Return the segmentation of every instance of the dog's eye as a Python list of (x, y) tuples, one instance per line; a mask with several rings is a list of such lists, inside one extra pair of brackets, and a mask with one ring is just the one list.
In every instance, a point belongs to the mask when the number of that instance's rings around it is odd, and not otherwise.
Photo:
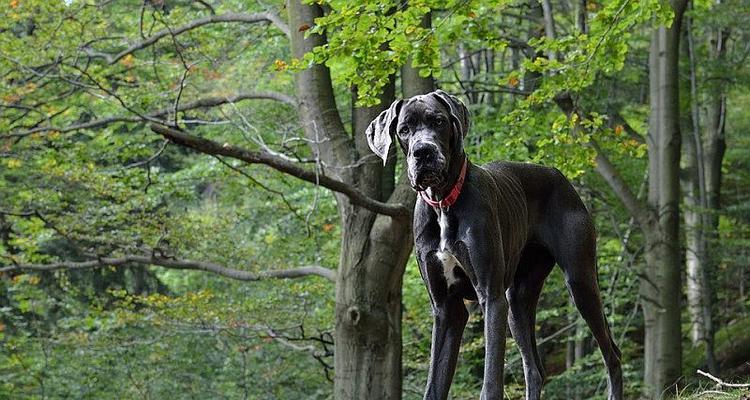
[(409, 129), (408, 126), (404, 126), (397, 132), (402, 135), (407, 135), (409, 133)]
[(444, 121), (445, 120), (441, 117), (436, 117), (434, 121), (435, 126), (439, 127), (443, 125)]

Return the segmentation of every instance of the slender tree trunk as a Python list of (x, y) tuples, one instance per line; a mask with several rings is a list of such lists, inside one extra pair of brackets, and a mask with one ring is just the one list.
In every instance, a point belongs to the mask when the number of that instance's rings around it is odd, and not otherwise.
[[(552, 40), (556, 39), (556, 35), (554, 19), (552, 7), (550, 0), (542, 0), (541, 4), (543, 12), (544, 26), (544, 32), (547, 39)], [(549, 51), (547, 55), (548, 59), (552, 60), (557, 58), (555, 52)]]
[[(495, 79), (495, 63), (496, 53), (494, 49), (490, 48), (484, 50), (485, 60), (485, 70), (486, 72), (483, 81), (486, 86), (491, 87), (493, 79)], [(486, 103), (490, 106), (496, 106), (496, 92), (488, 92), (485, 96)]]
[(581, 33), (588, 33), (587, 20), (587, 0), (577, 0), (577, 27)]
[[(719, 372), (714, 353), (714, 337), (713, 310), (714, 298), (711, 278), (716, 270), (716, 262), (717, 256), (714, 249), (718, 239), (719, 211), (721, 207), (720, 196), (722, 177), (721, 167), (726, 147), (725, 138), (726, 96), (726, 88), (722, 87), (711, 98), (706, 107), (707, 111), (706, 132), (703, 148), (702, 158), (697, 161), (702, 164), (705, 177), (705, 202), (703, 206), (702, 224), (703, 228), (702, 238), (703, 264), (700, 273), (703, 279), (703, 305), (704, 339), (706, 343), (706, 360), (710, 371), (714, 373)], [(724, 51), (722, 33), (717, 34), (721, 48), (718, 57), (723, 58)]]
[(477, 94), (473, 80), (474, 76), (473, 75), (474, 70), (473, 63), (473, 57), (463, 44), (459, 44), (458, 51), (460, 62), (459, 62), (461, 74), (460, 74), (462, 83), (461, 84), (465, 91), (467, 96), (472, 104), (476, 103)]
[[(718, 213), (721, 207), (722, 164), (726, 148), (725, 133), (728, 88), (726, 81), (719, 79), (717, 83), (712, 83), (713, 90), (709, 91), (709, 95), (706, 107), (705, 135), (703, 139), (703, 158), (702, 163), (705, 176), (706, 210), (704, 217), (706, 248), (706, 273), (709, 284), (711, 275), (715, 271), (716, 257), (713, 244), (717, 243), (719, 218)], [(726, 56), (729, 33), (723, 28), (719, 28), (709, 33), (709, 55), (711, 63), (722, 64)], [(713, 340), (713, 326), (707, 326), (707, 337)], [(708, 300), (713, 303), (713, 294), (709, 293)], [(716, 4), (722, 2), (717, 0)]]
[[(539, 25), (532, 23), (529, 26), (527, 33), (529, 40), (543, 37), (545, 35), (544, 24), (544, 13), (541, 3), (537, 0), (529, 0), (527, 15), (531, 21), (539, 21)], [(527, 92), (533, 92), (538, 87), (541, 74), (535, 71), (527, 71), (522, 78), (522, 85), (521, 89)], [(532, 60), (543, 55), (542, 51), (538, 52), (530, 48), (525, 50), (525, 56)], [(514, 69), (518, 68), (514, 65)]]
[(678, 60), (681, 23), (686, 1), (671, 1), (675, 16), (670, 27), (658, 27), (652, 34), (649, 62), (650, 108), (648, 144), (649, 162), (649, 186), (648, 205), (656, 216), (652, 223), (644, 228), (646, 239), (646, 267), (640, 286), (645, 324), (645, 353), (644, 368), (646, 397), (659, 398), (665, 393), (673, 390), (681, 374), (681, 332), (680, 328), (681, 262), (679, 227), (679, 169), (681, 140), (679, 122)]
[[(710, 157), (706, 157), (701, 131), (701, 125), (699, 109), (699, 98), (697, 94), (697, 75), (691, 17), (687, 17), (685, 33), (688, 64), (689, 68), (690, 106), (690, 131), (691, 135), (685, 135), (685, 178), (684, 183), (686, 208), (684, 212), (686, 239), (686, 250), (688, 315), (690, 316), (690, 337), (694, 347), (703, 342), (705, 346), (705, 358), (709, 371), (714, 374), (718, 372), (714, 352), (714, 335), (712, 310), (713, 298), (710, 279), (711, 261), (709, 235), (718, 227), (712, 224), (717, 210), (709, 207), (706, 169), (714, 167), (708, 161), (716, 158), (715, 149), (712, 145)], [(714, 107), (723, 108), (723, 102), (710, 101), (708, 106), (709, 124), (714, 128), (717, 121), (711, 119), (717, 114)], [(708, 53), (711, 60), (723, 54), (723, 39), (718, 45), (721, 50)], [(712, 135), (707, 133), (706, 137), (710, 139)], [(720, 169), (721, 159), (718, 164)]]
[(707, 337), (707, 322), (705, 317), (704, 308), (710, 309), (708, 302), (707, 283), (705, 278), (706, 246), (706, 240), (702, 218), (705, 210), (700, 199), (701, 195), (697, 180), (697, 168), (698, 158), (696, 157), (692, 137), (684, 137), (685, 147), (684, 162), (685, 178), (683, 182), (683, 187), (685, 207), (683, 211), (685, 227), (686, 247), (685, 251), (686, 267), (686, 279), (688, 307), (688, 313), (690, 320), (690, 337), (692, 344), (696, 346), (706, 341)]

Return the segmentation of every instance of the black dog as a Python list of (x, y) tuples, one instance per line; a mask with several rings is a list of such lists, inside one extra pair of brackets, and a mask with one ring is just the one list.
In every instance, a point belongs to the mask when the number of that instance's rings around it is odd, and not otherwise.
[(370, 124), (366, 132), (370, 148), (385, 161), (394, 135), (405, 154), (410, 182), (419, 195), (414, 211), (414, 232), (416, 253), (422, 277), (430, 294), (434, 319), (430, 366), (425, 399), (446, 399), (455, 370), (462, 333), (468, 319), (464, 299), (477, 300), (484, 315), (485, 353), (484, 378), (481, 399), (502, 399), (506, 320), (522, 354), (527, 399), (539, 399), (544, 379), (544, 373), (537, 349), (534, 330), (537, 303), (544, 281), (556, 263), (560, 265), (570, 294), (598, 343), (608, 370), (609, 400), (622, 400), (622, 376), (619, 351), (612, 338), (602, 307), (597, 279), (595, 232), (591, 217), (569, 181), (556, 169), (531, 164), (499, 162), (477, 167), (468, 161), (462, 144), (469, 127), (469, 112), (459, 99), (439, 90), (429, 94), (396, 101)]

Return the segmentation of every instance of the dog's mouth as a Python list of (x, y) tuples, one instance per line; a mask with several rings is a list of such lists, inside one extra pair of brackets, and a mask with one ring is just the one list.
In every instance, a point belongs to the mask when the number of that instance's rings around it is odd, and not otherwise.
[(443, 171), (439, 170), (418, 170), (414, 175), (412, 182), (412, 186), (414, 190), (419, 191), (424, 191), (430, 188), (434, 188), (440, 186), (445, 180), (445, 175)]

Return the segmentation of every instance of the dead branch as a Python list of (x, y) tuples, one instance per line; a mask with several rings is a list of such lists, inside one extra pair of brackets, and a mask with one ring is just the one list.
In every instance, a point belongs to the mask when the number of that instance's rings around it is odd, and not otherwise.
[(697, 373), (706, 377), (710, 379), (716, 383), (718, 387), (724, 386), (722, 387), (739, 388), (750, 388), (750, 384), (740, 384), (724, 382), (724, 381), (708, 373), (698, 369)]
[(258, 281), (266, 279), (288, 279), (305, 277), (313, 275), (322, 277), (335, 283), (335, 271), (320, 266), (314, 265), (288, 269), (263, 271), (256, 273), (227, 267), (210, 262), (189, 260), (182, 260), (161, 256), (157, 254), (143, 255), (128, 254), (118, 257), (102, 257), (82, 262), (64, 261), (46, 264), (19, 264), (0, 267), (0, 273), (23, 271), (44, 271), (67, 270), (78, 270), (109, 266), (126, 267), (133, 264), (154, 265), (172, 269), (195, 270), (208, 272), (236, 280), (245, 281)]

